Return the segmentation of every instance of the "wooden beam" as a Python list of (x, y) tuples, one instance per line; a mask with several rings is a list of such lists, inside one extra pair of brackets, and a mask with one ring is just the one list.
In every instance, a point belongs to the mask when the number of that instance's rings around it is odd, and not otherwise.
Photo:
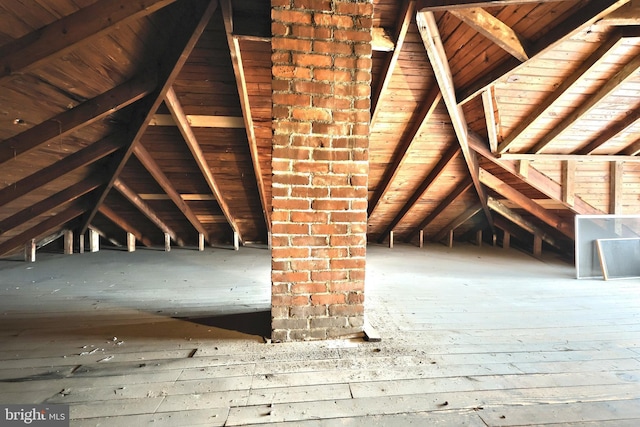
[(421, 0), (417, 7), (418, 11), (449, 11), (475, 7), (491, 7), (517, 5), (521, 5), (531, 3), (543, 3), (563, 1), (569, 1), (567, 0)]
[[(204, 128), (245, 128), (244, 117), (226, 116), (189, 115), (186, 115), (188, 124), (193, 128), (201, 127)], [(149, 124), (151, 126), (178, 126), (171, 114), (155, 114)]]
[(574, 239), (574, 227), (570, 224), (566, 223), (562, 218), (547, 210), (526, 196), (503, 181), (483, 169), (480, 169), (480, 178), (482, 183), (504, 197), (510, 200), (535, 217), (552, 227), (557, 229), (568, 237)]
[(482, 94), (483, 107), (489, 142), (490, 151), (496, 153), (499, 142), (498, 119), (496, 112), (495, 87), (490, 85)]
[(30, 239), (26, 244), (25, 242), (24, 253), (24, 258), (25, 262), (32, 263), (36, 261), (36, 252), (37, 248), (35, 239)]
[(170, 235), (173, 240), (177, 242), (180, 246), (184, 246), (184, 242), (155, 212), (149, 205), (145, 202), (129, 187), (120, 179), (115, 180), (113, 187), (121, 194), (143, 214), (157, 227), (166, 234)]
[(489, 206), (496, 212), (523, 229), (534, 235), (538, 235), (548, 243), (553, 246), (559, 249), (564, 249), (557, 239), (544, 231), (544, 230), (527, 220), (517, 213), (501, 204), (500, 202), (490, 197), (488, 199)]
[(0, 189), (0, 207), (40, 187), (53, 181), (67, 173), (71, 172), (94, 162), (118, 150), (122, 145), (121, 134), (115, 134), (105, 138), (62, 159), (53, 164), (42, 169), (12, 184)]
[(614, 123), (599, 134), (582, 148), (575, 152), (575, 154), (587, 155), (591, 155), (591, 153), (618, 135), (624, 132), (629, 128), (637, 123), (640, 118), (640, 108), (636, 108), (635, 110), (631, 111), (621, 120)]
[(503, 249), (509, 249), (510, 247), (510, 245), (511, 235), (509, 231), (503, 230)]
[(63, 253), (66, 255), (74, 254), (73, 253), (74, 235), (72, 230), (65, 230), (63, 234), (63, 240), (64, 238), (63, 245)]
[[(588, 2), (585, 6), (575, 11), (566, 19), (550, 30), (530, 47), (530, 60), (534, 60), (552, 50), (559, 44), (565, 40), (589, 27), (610, 13), (626, 4), (630, 0), (598, 0)], [(492, 69), (483, 71), (478, 79), (466, 87), (459, 90), (457, 94), (457, 99), (460, 104), (464, 104), (478, 95), (488, 87), (512, 73), (516, 72), (528, 62), (523, 63), (515, 58), (510, 58)]]
[(164, 244), (165, 252), (169, 252), (171, 249), (171, 237), (170, 233), (165, 232), (164, 235)]
[(75, 218), (81, 215), (87, 210), (82, 203), (75, 203), (64, 210), (44, 220), (27, 230), (0, 243), (0, 257), (8, 253), (19, 248), (32, 239), (37, 239), (38, 237), (47, 233), (54, 229), (58, 229)]
[(462, 108), (456, 101), (455, 89), (451, 72), (435, 18), (432, 12), (418, 12), (417, 17), (418, 28), (433, 69), (437, 81), (450, 117), (468, 169), (483, 210), (490, 227), (494, 231), (490, 212), (486, 200), (486, 195), (478, 176), (478, 165), (475, 153), (469, 149), (468, 132), (468, 126)]
[(640, 157), (631, 155), (590, 155), (568, 154), (532, 154), (526, 153), (522, 154), (516, 153), (506, 153), (499, 156), (499, 159), (504, 160), (510, 160), (547, 161), (564, 161), (573, 160), (573, 161), (590, 163), (595, 162), (613, 162), (622, 161), (632, 163), (640, 162)]
[(416, 0), (404, 0), (398, 16), (396, 20), (395, 44), (395, 48), (392, 53), (386, 56), (384, 65), (382, 67), (379, 80), (371, 97), (371, 128), (373, 128), (380, 111), (380, 100), (382, 96), (386, 91), (391, 80), (405, 40), (409, 26), (414, 15)]
[(514, 30), (499, 19), (480, 7), (470, 7), (472, 8), (450, 9), (449, 12), (479, 33), (494, 43), (521, 62), (527, 61), (530, 57), (527, 51), (528, 42), (518, 34)]
[(389, 35), (384, 28), (380, 27), (373, 27), (372, 30), (372, 36), (371, 45), (373, 51), (390, 52), (395, 49), (395, 44), (393, 40)]
[(147, 98), (140, 103), (131, 115), (134, 119), (129, 126), (132, 131), (127, 149), (112, 162), (108, 180), (92, 209), (83, 219), (82, 232), (86, 230), (133, 152), (133, 150), (146, 131), (151, 120), (164, 100), (165, 95), (178, 75), (218, 6), (217, 0), (191, 2), (185, 3), (175, 16), (175, 33), (168, 38), (170, 42), (164, 47), (164, 54), (156, 71), (158, 76), (156, 88)]
[(130, 252), (134, 252), (136, 249), (136, 238), (134, 234), (130, 232), (126, 232), (126, 237), (127, 251)]
[(89, 231), (89, 251), (92, 253), (99, 252), (100, 246), (100, 232), (94, 228), (90, 228)]
[(482, 211), (482, 206), (480, 203), (476, 203), (461, 214), (444, 227), (439, 233), (434, 236), (433, 241), (437, 242), (443, 239), (449, 232), (454, 230), (468, 221), (473, 217), (479, 212)]
[(454, 229), (450, 229), (449, 231), (448, 229), (448, 234), (447, 245), (449, 248), (453, 248), (454, 242)]
[(150, 154), (142, 144), (137, 144), (134, 148), (134, 154), (145, 168), (156, 181), (195, 229), (200, 233), (205, 235), (207, 240), (209, 240), (208, 232), (188, 205), (182, 198), (168, 178), (162, 171)]
[(619, 152), (618, 154), (623, 154), (629, 156), (637, 156), (640, 152), (640, 138), (633, 143)]
[[(479, 138), (474, 137), (470, 139), (471, 148), (487, 160), (498, 166), (503, 170), (508, 172), (513, 176), (544, 194), (551, 199), (562, 202), (562, 185), (540, 172), (532, 166), (527, 166), (527, 176), (520, 174), (519, 162), (514, 160), (510, 161), (502, 158), (498, 159), (487, 149), (485, 145)], [(563, 202), (566, 207), (576, 213), (585, 215), (589, 214), (594, 215), (603, 214), (605, 213), (587, 203), (581, 198), (575, 195), (574, 205), (569, 205)]]
[(572, 125), (594, 108), (622, 84), (630, 78), (635, 76), (640, 68), (640, 55), (637, 55), (618, 72), (611, 78), (592, 95), (588, 98), (558, 124), (554, 125), (553, 129), (541, 138), (530, 151), (537, 154), (542, 151), (558, 137), (571, 128)]
[(533, 253), (534, 257), (539, 258), (542, 256), (542, 248), (543, 242), (542, 237), (538, 234), (534, 234)]
[(635, 26), (640, 25), (640, 0), (630, 0), (627, 4), (613, 12), (604, 18), (601, 22), (606, 25), (613, 26)]
[(506, 137), (498, 148), (498, 153), (504, 153), (517, 141), (520, 136), (524, 135), (535, 122), (538, 119), (546, 113), (560, 97), (566, 93), (579, 82), (584, 79), (588, 72), (601, 63), (609, 53), (615, 50), (623, 42), (622, 32), (616, 31), (610, 36), (574, 71), (550, 94), (545, 97), (543, 101), (530, 113), (526, 115)]
[(609, 205), (609, 214), (623, 214), (624, 180), (624, 162), (615, 162), (610, 164), (610, 182)]
[(385, 236), (394, 229), (425, 194), (431, 186), (458, 155), (461, 150), (458, 144), (452, 144), (446, 152), (442, 156), (438, 162), (419, 186), (414, 192), (391, 222), (385, 229), (379, 237), (378, 242), (381, 243)]
[(8, 217), (0, 221), (0, 235), (1, 235), (49, 211), (75, 200), (99, 187), (103, 183), (103, 179), (95, 175), (93, 175), (37, 203), (19, 211)]
[(446, 197), (438, 205), (425, 219), (406, 236), (405, 241), (407, 244), (414, 235), (425, 228), (441, 213), (451, 204), (472, 187), (473, 183), (470, 177), (467, 177)]
[(368, 211), (368, 216), (371, 217), (379, 204), (391, 187), (392, 182), (396, 177), (406, 158), (410, 148), (422, 128), (430, 119), (442, 98), (439, 88), (436, 85), (427, 95), (419, 111), (412, 118), (412, 126), (398, 145), (394, 153), (392, 162), (386, 166), (385, 173), (374, 194), (369, 202)]
[(562, 202), (570, 206), (574, 206), (575, 202), (575, 195), (576, 173), (576, 162), (573, 160), (569, 160), (567, 161), (563, 161), (562, 166), (562, 181), (561, 185), (562, 189)]
[(121, 229), (127, 233), (133, 234), (138, 241), (142, 242), (144, 246), (148, 247), (152, 247), (153, 245), (152, 241), (146, 237), (134, 226), (125, 219), (118, 214), (105, 204), (102, 204), (99, 209), (99, 212)]
[(144, 78), (138, 77), (73, 108), (65, 111), (13, 137), (0, 142), (0, 165), (5, 163), (43, 145), (60, 138), (101, 119), (142, 98), (153, 90), (155, 83), (153, 76), (144, 76)]
[(393, 249), (394, 245), (394, 233), (395, 232), (391, 231), (389, 233), (389, 248), (392, 249)]
[(200, 251), (204, 251), (205, 247), (205, 239), (204, 234), (200, 233), (199, 232), (198, 239), (198, 250)]
[[(269, 205), (266, 199), (266, 190), (262, 171), (252, 115), (249, 97), (247, 89), (245, 74), (241, 52), (238, 39), (233, 37), (233, 21), (232, 0), (221, 0), (221, 7), (224, 24), (238, 91), (242, 111), (245, 123), (245, 127), (260, 199), (261, 203), (263, 217), (267, 228), (267, 232), (271, 232), (271, 227), (270, 212), (267, 210)], [(237, 224), (233, 231), (238, 232)]]
[(530, 162), (531, 161), (522, 159), (517, 161), (517, 173), (521, 176), (526, 179), (528, 177), (529, 171)]
[(183, 138), (192, 154), (193, 157), (211, 191), (222, 211), (232, 231), (240, 233), (238, 224), (236, 219), (232, 213), (230, 208), (223, 196), (220, 188), (210, 168), (199, 143), (191, 127), (186, 120), (186, 116), (174, 90), (170, 87), (165, 97), (165, 102), (178, 126)]
[(424, 230), (420, 230), (419, 233), (419, 248), (423, 248), (424, 244)]
[(150, 14), (174, 2), (176, 0), (138, 0), (134, 2), (127, 0), (100, 0), (74, 13), (0, 47), (0, 84), (13, 75), (23, 74), (55, 58), (77, 49), (81, 46), (89, 43), (96, 38), (104, 35), (113, 30)]

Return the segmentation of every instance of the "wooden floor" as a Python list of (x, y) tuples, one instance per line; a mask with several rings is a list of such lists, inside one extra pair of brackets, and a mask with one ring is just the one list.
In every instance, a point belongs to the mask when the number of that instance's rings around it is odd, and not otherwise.
[(39, 254), (38, 263), (0, 260), (0, 403), (70, 403), (73, 426), (224, 426), (269, 424), (287, 426), (432, 426), (503, 426), (526, 425), (635, 426), (640, 424), (640, 283), (636, 281), (577, 281), (572, 266), (551, 260), (542, 262), (515, 251), (462, 245), (451, 250), (442, 246), (382, 248), (368, 248), (367, 318), (384, 338), (379, 344), (357, 340), (282, 344), (266, 344), (261, 336), (269, 326), (269, 251), (245, 248), (238, 252), (212, 248), (203, 253), (190, 250), (121, 252), (111, 251), (79, 255)]

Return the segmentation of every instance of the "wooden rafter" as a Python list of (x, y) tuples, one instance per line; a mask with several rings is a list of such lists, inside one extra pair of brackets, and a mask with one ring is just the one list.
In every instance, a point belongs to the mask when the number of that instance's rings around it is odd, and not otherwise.
[(492, 152), (496, 152), (499, 143), (498, 118), (496, 113), (495, 86), (489, 86), (482, 94), (483, 108), (489, 141), (489, 145)]
[(122, 135), (118, 134), (113, 134), (81, 150), (66, 157), (61, 160), (30, 175), (10, 185), (0, 189), (0, 207), (58, 178), (67, 173), (71, 172), (94, 162), (118, 150), (122, 145)]
[(384, 197), (391, 187), (393, 181), (397, 175), (407, 156), (408, 151), (419, 133), (421, 128), (429, 121), (442, 97), (439, 87), (435, 86), (427, 95), (419, 111), (412, 118), (413, 125), (409, 130), (396, 148), (392, 162), (386, 168), (385, 173), (374, 194), (369, 203), (368, 212), (369, 217), (372, 216), (379, 203)]
[(476, 203), (467, 209), (461, 214), (444, 227), (440, 232), (433, 237), (433, 241), (437, 242), (443, 239), (449, 232), (454, 230), (462, 225), (468, 221), (472, 218), (478, 213), (483, 210), (481, 203)]
[(117, 191), (121, 194), (158, 228), (169, 235), (173, 241), (177, 242), (179, 246), (184, 246), (184, 242), (170, 226), (165, 223), (147, 203), (143, 200), (129, 187), (120, 179), (116, 179), (113, 186)]
[(199, 143), (188, 121), (181, 105), (174, 90), (170, 87), (165, 97), (165, 102), (171, 113), (189, 149), (214, 197), (218, 203), (229, 225), (235, 233), (238, 233), (240, 240), (244, 241), (241, 234), (235, 217), (234, 217), (228, 204), (224, 198), (217, 182), (206, 159)]
[[(138, 241), (142, 242), (146, 247), (152, 247), (154, 244), (135, 227), (125, 219), (123, 218), (105, 204), (102, 204), (99, 209), (99, 212), (116, 225), (124, 231), (130, 233), (134, 235)], [(92, 226), (91, 228), (96, 228)]]
[(420, 0), (417, 7), (418, 11), (445, 11), (456, 10), (474, 7), (493, 7), (500, 6), (519, 5), (531, 3), (542, 3), (564, 1), (568, 0)]
[(530, 56), (528, 52), (528, 42), (511, 28), (499, 19), (480, 7), (471, 7), (473, 8), (455, 9), (449, 11), (460, 20), (491, 41), (520, 61), (524, 62), (528, 60)]
[[(598, 0), (589, 2), (585, 6), (571, 14), (567, 19), (552, 29), (540, 39), (532, 43), (529, 50), (531, 61), (555, 48), (560, 43), (593, 24), (615, 10), (627, 3), (630, 0)], [(492, 70), (485, 72), (474, 82), (467, 87), (459, 88), (457, 99), (460, 104), (464, 104), (478, 95), (488, 87), (510, 74), (518, 70), (530, 61), (524, 63), (514, 58), (510, 58)]]
[(41, 65), (52, 58), (61, 56), (122, 25), (150, 14), (174, 2), (176, 0), (138, 0), (134, 2), (130, 0), (100, 0), (93, 4), (18, 39), (0, 48), (0, 83), (13, 75), (22, 74)]
[(540, 104), (519, 123), (510, 133), (498, 147), (498, 152), (505, 153), (518, 138), (526, 132), (533, 125), (535, 121), (546, 113), (560, 97), (566, 93), (579, 82), (584, 79), (585, 75), (604, 60), (610, 52), (614, 51), (623, 42), (622, 32), (616, 31), (605, 41), (569, 76), (563, 80), (561, 84), (549, 95), (545, 97), (544, 101)]
[(500, 159), (508, 160), (541, 161), (561, 161), (574, 160), (582, 162), (611, 162), (622, 161), (634, 163), (640, 162), (640, 157), (632, 155), (597, 155), (567, 154), (529, 154), (508, 153), (500, 155)]
[(405, 0), (399, 14), (396, 22), (395, 45), (395, 49), (387, 56), (381, 72), (381, 76), (375, 89), (372, 94), (371, 101), (371, 127), (373, 128), (380, 110), (380, 98), (386, 90), (391, 80), (397, 63), (412, 19), (414, 15), (416, 0)]
[(111, 165), (110, 178), (97, 199), (93, 208), (83, 219), (81, 230), (83, 234), (88, 227), (131, 155), (135, 146), (141, 139), (158, 108), (162, 103), (167, 92), (173, 83), (209, 22), (218, 5), (217, 0), (187, 2), (181, 10), (181, 14), (175, 17), (176, 24), (175, 29), (176, 33), (169, 38), (170, 42), (164, 49), (165, 54), (157, 71), (158, 76), (156, 89), (141, 102), (132, 115), (135, 119), (131, 125), (132, 133), (129, 138), (129, 143), (126, 149)]
[(440, 176), (449, 165), (451, 164), (461, 151), (460, 147), (456, 144), (452, 144), (449, 148), (443, 155), (428, 175), (407, 201), (402, 208), (383, 232), (377, 240), (380, 244), (384, 239), (402, 220), (406, 215), (417, 203), (425, 194), (432, 185)]
[(467, 177), (459, 184), (456, 187), (446, 198), (442, 200), (436, 208), (416, 227), (405, 237), (405, 242), (409, 242), (413, 236), (417, 234), (426, 227), (451, 204), (456, 201), (459, 197), (470, 189), (473, 185), (471, 178)]
[(607, 25), (616, 26), (633, 26), (640, 25), (640, 0), (630, 0), (627, 4), (605, 17), (602, 22)]
[(552, 130), (542, 137), (534, 146), (530, 151), (537, 154), (542, 151), (558, 137), (568, 130), (573, 125), (602, 101), (627, 80), (635, 75), (640, 68), (640, 54), (628, 63), (617, 73), (595, 92), (559, 123), (554, 126)]
[(208, 232), (197, 217), (178, 192), (165, 174), (164, 174), (159, 166), (151, 156), (149, 152), (139, 143), (134, 149), (134, 154), (148, 172), (152, 175), (155, 180), (196, 230), (204, 235), (207, 241), (209, 241), (209, 236)]
[(634, 142), (619, 152), (618, 154), (622, 154), (628, 156), (637, 156), (640, 152), (640, 139), (639, 139)]
[(521, 208), (540, 220), (557, 229), (571, 239), (575, 238), (573, 226), (565, 222), (562, 218), (539, 205), (523, 194), (492, 174), (483, 169), (480, 169), (480, 178), (484, 185), (490, 188), (502, 196), (515, 203)]
[(455, 88), (449, 65), (439, 32), (435, 18), (432, 12), (418, 12), (417, 17), (418, 28), (422, 38), (447, 109), (451, 118), (455, 133), (477, 193), (484, 213), (490, 226), (493, 230), (490, 212), (486, 200), (486, 195), (478, 176), (478, 165), (475, 153), (469, 149), (468, 132), (468, 126), (461, 106), (456, 101)]
[(611, 125), (575, 153), (575, 154), (586, 155), (592, 155), (590, 154), (613, 138), (622, 133), (635, 124), (640, 120), (640, 107), (633, 110), (621, 120)]
[(268, 232), (270, 232), (271, 228), (270, 212), (268, 210), (268, 203), (266, 199), (266, 194), (265, 185), (262, 172), (254, 127), (246, 81), (239, 40), (233, 36), (233, 13), (231, 0), (221, 0), (221, 7), (226, 34), (236, 81), (242, 111), (245, 122), (245, 127), (257, 185), (264, 219)]
[(528, 163), (526, 168), (521, 168), (521, 164), (514, 160), (506, 160), (503, 158), (498, 159), (487, 149), (485, 144), (476, 136), (470, 138), (470, 147), (484, 158), (503, 169), (505, 171), (544, 194), (551, 199), (561, 202), (575, 213), (586, 215), (589, 214), (595, 215), (604, 213), (589, 204), (579, 197), (575, 196), (573, 205), (563, 202), (562, 195), (562, 185), (540, 172)]
[[(225, 116), (192, 115), (191, 115), (186, 115), (188, 124), (193, 128), (199, 127), (210, 128), (236, 128), (240, 129), (245, 127), (243, 117)], [(176, 122), (170, 114), (155, 114), (150, 122), (149, 126), (177, 126)]]
[(139, 77), (129, 81), (73, 108), (65, 111), (13, 137), (0, 142), (0, 165), (27, 152), (54, 140), (61, 138), (79, 129), (97, 121), (118, 110), (125, 107), (142, 98), (153, 90), (155, 83), (153, 77)]
[(96, 174), (53, 195), (10, 216), (0, 221), (0, 235), (45, 213), (77, 199), (94, 190), (103, 184), (103, 179)]
[(21, 247), (30, 240), (46, 234), (52, 230), (59, 229), (65, 224), (78, 217), (86, 211), (84, 203), (76, 202), (66, 209), (42, 221), (36, 225), (25, 231), (1, 243), (0, 244), (0, 256), (5, 255), (14, 250)]

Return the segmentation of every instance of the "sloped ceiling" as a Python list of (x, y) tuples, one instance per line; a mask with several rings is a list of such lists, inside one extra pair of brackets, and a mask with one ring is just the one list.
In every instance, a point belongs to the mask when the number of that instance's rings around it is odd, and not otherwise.
[[(242, 244), (268, 241), (271, 188), (271, 63), (269, 2), (258, 0), (5, 0), (0, 5), (0, 256), (17, 252), (30, 239), (41, 241), (67, 228), (83, 232), (90, 226), (115, 244), (124, 244), (126, 231), (146, 246), (161, 245), (166, 232), (177, 245), (195, 245), (201, 232), (209, 243), (231, 243), (235, 234)], [(422, 229), (427, 240), (441, 241), (453, 229), (459, 237), (482, 230), (501, 239), (507, 233), (531, 248), (535, 237), (564, 252), (571, 252), (574, 214), (633, 213), (639, 212), (640, 92), (640, 8), (635, 1), (578, 0), (552, 1), (374, 0), (374, 39), (369, 182), (369, 240), (383, 242), (392, 232), (401, 239), (415, 242)]]

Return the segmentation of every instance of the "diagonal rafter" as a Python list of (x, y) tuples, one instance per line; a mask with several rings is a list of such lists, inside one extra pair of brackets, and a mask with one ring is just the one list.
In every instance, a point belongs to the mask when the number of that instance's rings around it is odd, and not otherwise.
[(194, 1), (185, 4), (175, 18), (175, 34), (170, 38), (171, 42), (165, 47), (165, 54), (161, 60), (157, 70), (158, 84), (154, 91), (141, 101), (132, 115), (133, 119), (131, 126), (132, 132), (129, 138), (129, 144), (111, 165), (110, 178), (97, 198), (93, 208), (83, 219), (81, 233), (85, 232), (119, 175), (133, 151), (145, 132), (158, 108), (163, 101), (164, 97), (178, 75), (218, 6), (218, 0), (211, 0), (207, 1)]
[(151, 92), (156, 84), (153, 76), (139, 76), (98, 96), (37, 125), (13, 137), (0, 142), (0, 165), (8, 161), (43, 145), (55, 139), (61, 138), (79, 129), (97, 121), (139, 100)]
[[(550, 51), (565, 40), (594, 24), (597, 21), (629, 2), (631, 0), (599, 0), (591, 1), (573, 13), (565, 20), (545, 34), (542, 38), (532, 43), (529, 50), (531, 61)], [(483, 73), (477, 80), (466, 87), (460, 88), (457, 93), (458, 103), (463, 104), (477, 96), (489, 86), (497, 82), (506, 76), (516, 71), (529, 62), (524, 63), (514, 58), (509, 58), (490, 71)]]
[(139, 143), (134, 149), (134, 153), (136, 157), (174, 203), (196, 230), (204, 235), (207, 241), (209, 241), (209, 235), (207, 231), (195, 214), (183, 199), (173, 185), (147, 150)]
[(418, 12), (417, 17), (418, 28), (422, 38), (447, 109), (451, 118), (455, 133), (477, 193), (485, 215), (490, 226), (493, 230), (491, 215), (486, 200), (486, 195), (478, 176), (478, 165), (475, 153), (469, 149), (468, 126), (461, 106), (457, 104), (453, 79), (442, 41), (439, 32), (435, 18), (432, 12)]
[(241, 242), (243, 239), (238, 226), (237, 221), (233, 215), (229, 206), (225, 200), (205, 157), (200, 145), (190, 125), (174, 90), (172, 88), (167, 91), (165, 98), (165, 102), (183, 137), (206, 182), (220, 207), (229, 225), (236, 234), (237, 232)]
[(41, 65), (52, 58), (61, 56), (122, 25), (153, 13), (177, 0), (100, 0), (93, 4), (81, 9), (76, 12), (24, 36), (10, 43), (0, 47), (0, 84), (6, 79), (17, 74), (22, 74)]
[[(143, 243), (147, 247), (153, 247), (153, 242), (145, 236), (134, 226), (127, 221), (105, 204), (102, 204), (99, 209), (99, 212), (109, 220), (126, 232), (133, 234), (137, 240)], [(90, 228), (94, 228), (93, 226)]]
[(429, 121), (442, 97), (438, 87), (436, 86), (429, 92), (420, 109), (412, 120), (413, 125), (400, 142), (394, 154), (393, 160), (387, 167), (384, 175), (369, 203), (368, 212), (370, 218), (379, 204), (391, 187), (391, 184), (397, 175), (407, 156), (408, 151), (419, 133), (421, 128)]
[(455, 159), (461, 151), (460, 147), (456, 144), (452, 144), (447, 151), (443, 154), (441, 158), (424, 180), (407, 201), (402, 208), (383, 232), (378, 239), (379, 244), (384, 240), (385, 236), (397, 226), (411, 209), (412, 209), (444, 171)]
[(530, 57), (528, 50), (528, 42), (511, 28), (499, 19), (480, 7), (472, 7), (467, 9), (451, 9), (450, 12), (463, 22), (510, 54), (521, 62), (527, 61)]
[(621, 120), (610, 126), (590, 141), (582, 148), (575, 152), (575, 154), (584, 155), (590, 155), (597, 149), (618, 135), (624, 132), (629, 128), (637, 123), (640, 119), (640, 108), (636, 108)]
[(640, 152), (640, 139), (639, 139), (622, 150), (617, 154), (623, 154), (629, 156), (637, 156)]
[(28, 193), (68, 173), (95, 162), (111, 154), (120, 149), (123, 144), (121, 134), (116, 133), (106, 137), (99, 141), (66, 157), (61, 160), (30, 175), (6, 187), (0, 189), (0, 207), (23, 196)]
[(184, 246), (184, 242), (171, 227), (168, 226), (154, 211), (146, 202), (141, 199), (137, 193), (136, 193), (121, 180), (116, 178), (113, 187), (121, 194), (142, 213), (157, 227), (165, 233), (169, 234), (172, 240), (178, 243), (179, 246)]
[(450, 231), (454, 230), (472, 218), (478, 213), (483, 210), (481, 203), (476, 203), (469, 208), (465, 210), (462, 214), (455, 218), (448, 224), (437, 234), (433, 237), (433, 241), (437, 242), (443, 239)]
[(387, 89), (391, 80), (401, 52), (415, 9), (416, 0), (405, 0), (402, 7), (396, 23), (395, 46), (394, 50), (388, 55), (383, 66), (381, 74), (378, 84), (372, 94), (371, 101), (371, 127), (373, 128), (380, 111), (380, 99)]
[(474, 185), (470, 177), (466, 177), (447, 197), (443, 199), (433, 211), (416, 227), (406, 236), (405, 241), (408, 244), (411, 238), (425, 228), (439, 215), (450, 205), (458, 199), (463, 194), (469, 190)]
[(554, 139), (560, 136), (569, 129), (574, 124), (595, 107), (627, 80), (635, 75), (640, 68), (640, 55), (638, 55), (627, 64), (592, 95), (587, 98), (580, 106), (566, 117), (536, 143), (530, 151), (535, 154), (542, 152)]
[(262, 172), (250, 104), (241, 52), (238, 38), (233, 35), (234, 24), (233, 23), (233, 13), (231, 0), (221, 0), (220, 4), (229, 48), (242, 110), (245, 123), (245, 127), (251, 156), (264, 218), (269, 233), (271, 229), (271, 223), (266, 196), (265, 185)]
[(463, 9), (473, 7), (492, 7), (499, 6), (520, 5), (530, 3), (540, 3), (564, 1), (572, 1), (570, 0), (420, 0), (417, 7), (418, 11), (447, 11)]

